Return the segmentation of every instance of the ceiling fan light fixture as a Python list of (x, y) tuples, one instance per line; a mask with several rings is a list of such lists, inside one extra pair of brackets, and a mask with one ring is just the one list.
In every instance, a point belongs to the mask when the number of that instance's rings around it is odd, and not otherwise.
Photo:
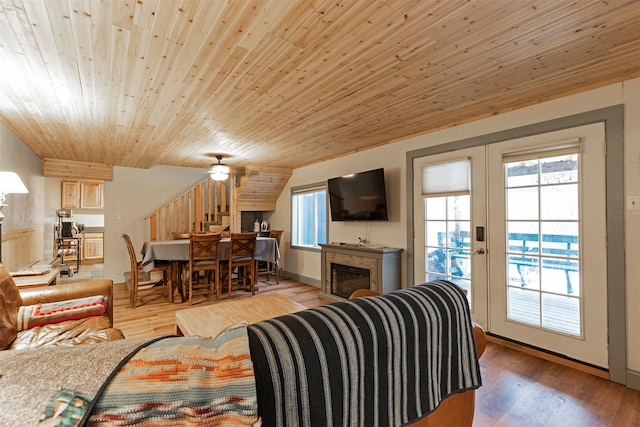
[(223, 156), (221, 155), (216, 155), (218, 162), (217, 164), (212, 164), (208, 172), (210, 176), (213, 180), (220, 181), (225, 181), (228, 179), (230, 171), (230, 167), (221, 163)]

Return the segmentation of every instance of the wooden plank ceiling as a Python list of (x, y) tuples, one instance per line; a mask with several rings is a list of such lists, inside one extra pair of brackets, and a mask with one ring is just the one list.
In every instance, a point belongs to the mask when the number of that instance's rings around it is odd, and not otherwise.
[(208, 168), (217, 153), (225, 155), (223, 162), (235, 167), (250, 166), (295, 168), (422, 133), (631, 78), (640, 76), (640, 2), (636, 0), (445, 0), (441, 1), (289, 0), (0, 0), (0, 119), (42, 158), (145, 168), (158, 164)]

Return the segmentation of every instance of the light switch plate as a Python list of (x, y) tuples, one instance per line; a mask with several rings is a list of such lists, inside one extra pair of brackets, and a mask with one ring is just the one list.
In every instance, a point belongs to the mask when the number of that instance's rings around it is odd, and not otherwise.
[(626, 197), (626, 209), (629, 211), (640, 210), (640, 196), (636, 195), (631, 195)]

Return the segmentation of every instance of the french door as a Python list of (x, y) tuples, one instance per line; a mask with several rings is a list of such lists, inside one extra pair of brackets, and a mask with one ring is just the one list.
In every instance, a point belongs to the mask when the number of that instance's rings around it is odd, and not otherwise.
[[(605, 171), (603, 123), (585, 126), (415, 159), (414, 163), (415, 249), (415, 276), (417, 282), (440, 278), (452, 280), (468, 290), (473, 319), (495, 334), (545, 349), (604, 368), (608, 367), (607, 333)], [(437, 178), (448, 181), (451, 174), (457, 174), (455, 164), (462, 161), (468, 165), (468, 185), (449, 188), (429, 185)]]
[(485, 237), (477, 235), (484, 233), (487, 212), (486, 199), (485, 147), (478, 147), (469, 149), (414, 159), (415, 228), (414, 251), (416, 261), (414, 275), (417, 283), (441, 279), (452, 281), (467, 291), (473, 320), (482, 325), (487, 325), (487, 270)]

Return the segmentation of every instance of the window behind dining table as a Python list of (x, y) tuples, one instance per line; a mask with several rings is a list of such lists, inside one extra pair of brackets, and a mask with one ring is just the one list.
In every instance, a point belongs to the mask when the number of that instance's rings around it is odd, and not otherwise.
[(315, 248), (319, 249), (318, 243), (326, 243), (327, 233), (327, 218), (326, 185), (323, 183), (300, 187), (292, 188), (292, 223), (291, 242), (292, 246), (308, 248)]

